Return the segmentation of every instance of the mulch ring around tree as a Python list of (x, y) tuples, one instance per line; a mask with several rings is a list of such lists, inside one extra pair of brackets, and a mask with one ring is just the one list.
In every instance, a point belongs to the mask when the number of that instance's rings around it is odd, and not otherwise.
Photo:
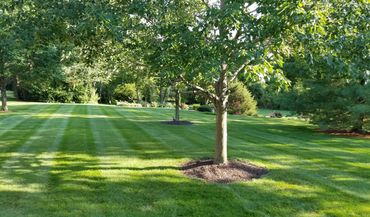
[(261, 178), (262, 175), (267, 174), (268, 170), (266, 168), (257, 166), (247, 162), (239, 160), (232, 160), (227, 163), (229, 164), (213, 164), (213, 160), (209, 159), (201, 160), (194, 160), (189, 162), (185, 164), (181, 167), (182, 172), (189, 177), (204, 180), (208, 182), (217, 183), (230, 183), (240, 181), (249, 181), (254, 179)]
[(193, 125), (193, 123), (189, 121), (163, 121), (160, 123), (164, 124), (175, 125)]
[(341, 136), (354, 137), (365, 138), (370, 139), (370, 133), (361, 133), (351, 132), (343, 130), (327, 130), (323, 131), (321, 130), (317, 130), (322, 133), (334, 135)]

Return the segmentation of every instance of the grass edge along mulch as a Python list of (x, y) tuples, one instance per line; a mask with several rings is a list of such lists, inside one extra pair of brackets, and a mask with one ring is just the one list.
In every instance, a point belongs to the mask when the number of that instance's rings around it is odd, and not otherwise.
[(232, 160), (225, 164), (214, 164), (213, 159), (205, 159), (201, 160), (193, 160), (186, 163), (181, 167), (182, 172), (189, 177), (203, 180), (207, 182), (216, 183), (229, 183), (243, 181), (250, 181), (254, 179), (260, 178), (264, 175), (268, 173), (267, 168), (257, 166), (248, 162), (240, 160)]
[(189, 125), (193, 125), (193, 123), (189, 121), (178, 121), (172, 120), (174, 121), (161, 121), (162, 124), (175, 125), (182, 125), (186, 126)]

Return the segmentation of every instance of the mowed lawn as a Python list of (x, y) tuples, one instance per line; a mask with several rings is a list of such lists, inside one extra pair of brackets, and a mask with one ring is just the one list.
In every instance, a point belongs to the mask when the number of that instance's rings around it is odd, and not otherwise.
[(181, 173), (179, 166), (189, 160), (209, 157), (213, 155), (214, 115), (195, 112), (182, 112), (182, 117), (195, 123), (191, 126), (179, 126), (165, 125), (159, 122), (172, 119), (173, 111), (165, 109), (128, 109), (112, 106), (41, 104), (11, 102), (11, 113), (0, 113), (0, 217), (21, 216), (146, 216), (285, 216), (304, 216), (308, 217), (319, 216), (370, 216), (370, 139), (347, 138), (316, 133), (314, 127), (300, 120), (251, 117), (229, 116), (229, 155), (231, 159), (242, 159), (269, 168), (269, 173), (262, 178), (254, 181), (229, 184), (214, 184), (188, 178)]

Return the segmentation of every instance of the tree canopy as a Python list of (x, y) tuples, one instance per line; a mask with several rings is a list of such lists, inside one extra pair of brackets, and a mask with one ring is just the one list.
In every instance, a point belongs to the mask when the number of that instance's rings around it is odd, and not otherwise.
[[(7, 110), (6, 90), (12, 88), (16, 91), (18, 98), (26, 100), (87, 103), (92, 102), (113, 103), (117, 95), (126, 100), (126, 95), (117, 94), (130, 85), (130, 96), (127, 100), (140, 102), (144, 100), (150, 103), (158, 101), (162, 104), (169, 86), (174, 87), (177, 112), (181, 103), (181, 88), (188, 90), (212, 103), (216, 113), (215, 163), (227, 163), (227, 112), (231, 84), (237, 80), (242, 80), (256, 96), (258, 102), (262, 101), (262, 95), (272, 102), (276, 95), (272, 89), (288, 93), (293, 108), (324, 128), (340, 128), (361, 131), (368, 130), (370, 105), (369, 86), (369, 45), (369, 5), (368, 1), (340, 0), (321, 1), (301, 0), (278, 0), (274, 1), (258, 0), (181, 0), (177, 1), (157, 0), (148, 1), (144, 0), (124, 1), (115, 0), (83, 1), (32, 0), (15, 1), (5, 0), (0, 2), (0, 82), (2, 97), (2, 110)], [(178, 111), (175, 118), (179, 119)]]

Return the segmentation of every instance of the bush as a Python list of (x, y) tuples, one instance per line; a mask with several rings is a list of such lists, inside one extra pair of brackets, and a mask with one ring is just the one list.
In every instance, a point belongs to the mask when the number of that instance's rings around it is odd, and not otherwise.
[(284, 116), (279, 112), (272, 112), (269, 116), (272, 118), (281, 118)]
[(120, 101), (133, 102), (135, 98), (136, 92), (136, 88), (135, 84), (122, 84), (118, 86), (117, 86), (113, 93), (114, 97), (117, 101)]
[(309, 87), (304, 93), (303, 91), (297, 103), (297, 112), (310, 117), (310, 122), (318, 125), (323, 130), (341, 130), (353, 132), (370, 132), (370, 83), (364, 84), (360, 84), (353, 82), (349, 82), (346, 80), (337, 79), (335, 83), (333, 80), (323, 80), (305, 84)]
[(99, 100), (99, 97), (97, 93), (96, 94), (96, 89), (93, 87), (87, 87), (80, 93), (79, 93), (77, 98), (79, 103), (93, 103), (97, 104)]
[(73, 93), (66, 91), (60, 88), (56, 89), (55, 89), (48, 91), (48, 97), (47, 102), (58, 102), (69, 103), (73, 102)]
[(129, 107), (133, 107), (140, 108), (142, 107), (142, 105), (137, 103), (132, 103), (124, 101), (125, 102), (117, 101), (117, 106)]
[(173, 104), (169, 102), (168, 102), (164, 104), (164, 107), (167, 108), (174, 108), (175, 107), (174, 104)]
[(207, 105), (201, 105), (198, 109), (197, 107), (197, 111), (204, 112), (213, 112), (213, 108), (211, 106)]
[(198, 111), (198, 109), (200, 106), (200, 104), (193, 104), (191, 107), (192, 110), (197, 111)]
[(150, 105), (151, 107), (156, 108), (158, 107), (158, 103), (156, 102), (151, 102)]
[(230, 85), (230, 95), (228, 105), (228, 110), (230, 114), (251, 115), (256, 115), (257, 105), (256, 101), (253, 98), (251, 94), (241, 82), (234, 82), (234, 83)]
[(168, 102), (160, 104), (159, 103), (158, 107), (163, 108), (173, 108), (176, 106), (172, 103)]
[(184, 103), (183, 102), (180, 106), (182, 110), (188, 110), (189, 108), (190, 107), (186, 104)]
[(151, 107), (151, 103), (144, 101), (141, 102), (142, 107), (146, 108), (150, 108)]

